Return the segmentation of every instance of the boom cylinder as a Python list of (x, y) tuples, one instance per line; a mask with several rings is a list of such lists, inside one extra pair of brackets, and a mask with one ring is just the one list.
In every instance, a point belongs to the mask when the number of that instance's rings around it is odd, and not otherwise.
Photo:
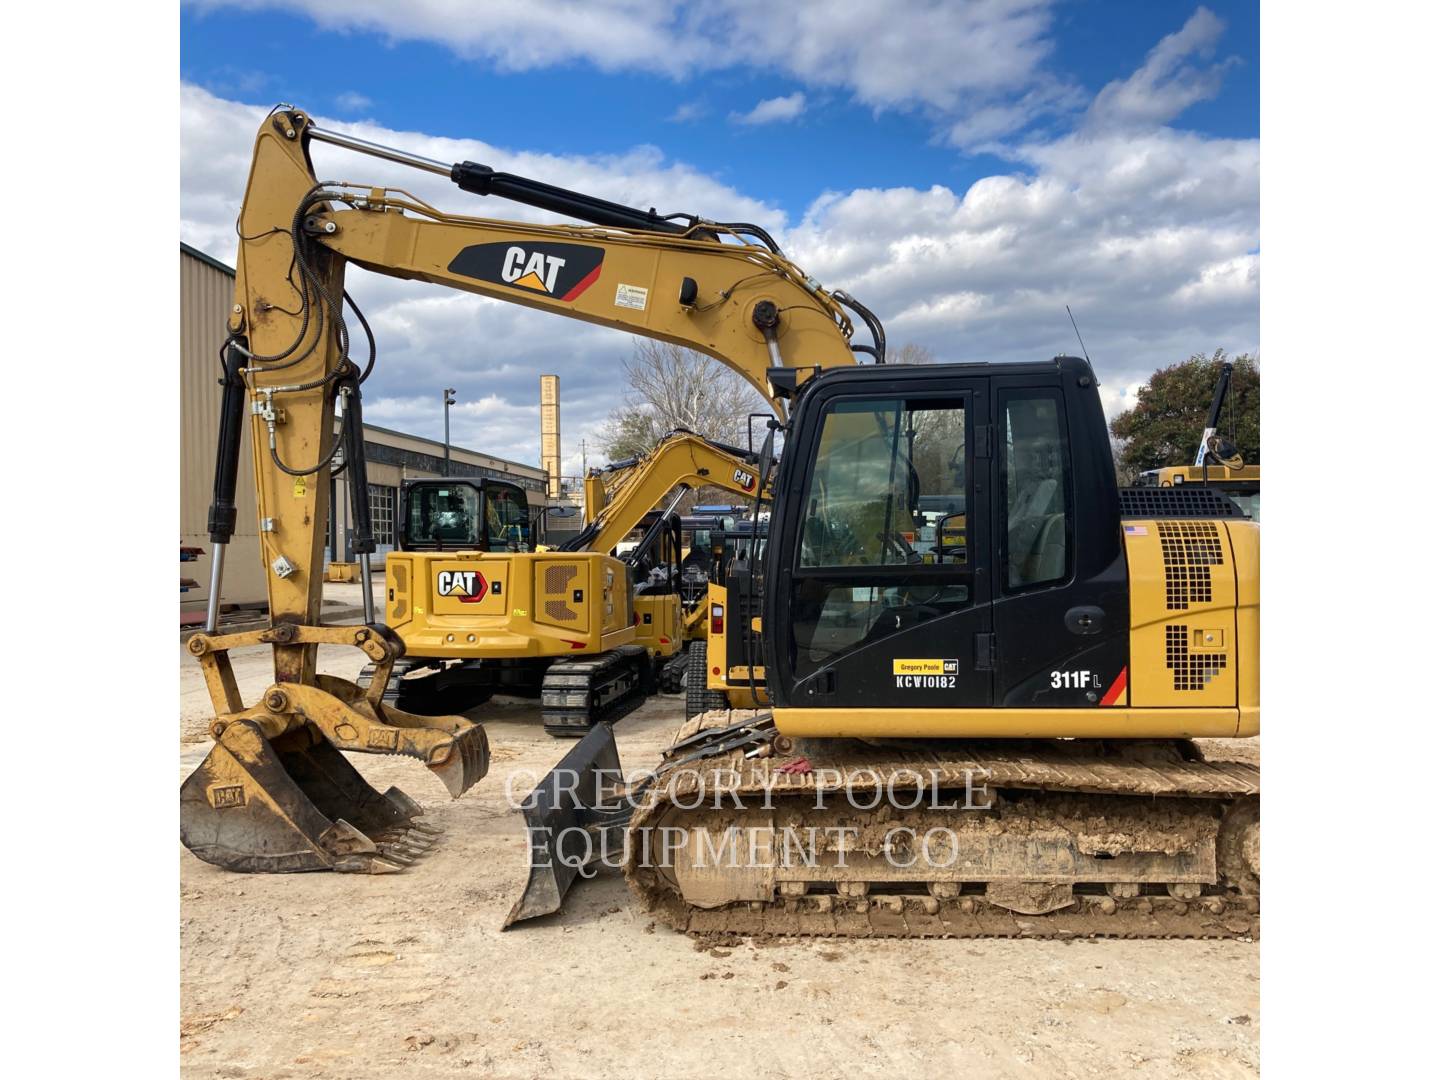
[(667, 220), (653, 211), (645, 211), (517, 175), (496, 171), (488, 166), (467, 161), (453, 165), (450, 178), (463, 190), (476, 195), (493, 195), (600, 226), (680, 234), (687, 231), (687, 227)]

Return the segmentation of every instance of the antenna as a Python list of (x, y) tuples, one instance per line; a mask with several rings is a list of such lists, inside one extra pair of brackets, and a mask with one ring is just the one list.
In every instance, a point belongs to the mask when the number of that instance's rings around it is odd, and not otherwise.
[(1072, 312), (1068, 304), (1065, 307), (1082, 349), (1082, 352), (1088, 364), (1090, 361), (1089, 356)]

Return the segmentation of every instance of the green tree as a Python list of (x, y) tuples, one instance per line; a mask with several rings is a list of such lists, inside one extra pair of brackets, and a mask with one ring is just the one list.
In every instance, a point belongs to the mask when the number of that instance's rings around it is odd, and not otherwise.
[[(1191, 464), (1199, 444), (1214, 388), (1226, 357), (1224, 349), (1216, 349), (1213, 355), (1196, 354), (1184, 362), (1156, 371), (1138, 392), (1136, 405), (1113, 419), (1110, 431), (1118, 442), (1117, 469), (1123, 476), (1133, 476), (1148, 469)], [(1258, 358), (1244, 354), (1231, 358), (1235, 370), (1216, 430), (1237, 445), (1247, 464), (1260, 464), (1260, 375)]]

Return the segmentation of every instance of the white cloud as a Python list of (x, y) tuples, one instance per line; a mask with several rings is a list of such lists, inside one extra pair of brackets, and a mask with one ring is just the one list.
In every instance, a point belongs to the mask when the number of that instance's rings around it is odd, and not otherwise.
[(1093, 102), (1086, 118), (1087, 126), (1094, 128), (1147, 127), (1168, 122), (1196, 103), (1212, 98), (1219, 91), (1225, 70), (1235, 61), (1228, 60), (1206, 66), (1197, 66), (1189, 62), (1194, 56), (1211, 57), (1224, 29), (1224, 23), (1207, 8), (1199, 7), (1180, 30), (1165, 37), (1150, 51), (1143, 66), (1124, 80), (1113, 81), (1102, 89)]
[(819, 198), (785, 237), (789, 253), (823, 282), (850, 290), (885, 318), (889, 341), (924, 343), (943, 361), (1029, 360), (1080, 349), (1064, 308), (1071, 304), (1103, 384), (1107, 406), (1124, 407), (1114, 390), (1143, 381), (1155, 368), (1219, 346), (1241, 352), (1258, 346), (1258, 141), (1222, 140), (1157, 128), (1143, 134), (1077, 135), (1023, 148), (1034, 175), (988, 176), (961, 193), (945, 187), (861, 190)]
[(353, 91), (346, 91), (336, 96), (335, 101), (336, 107), (345, 112), (360, 112), (370, 108), (374, 104), (370, 98), (360, 93)]
[[(376, 32), (392, 40), (431, 42), (464, 58), (488, 61), (502, 70), (521, 71), (582, 61), (604, 71), (643, 70), (681, 78), (705, 71), (741, 67), (777, 71), (811, 87), (840, 88), (871, 108), (923, 108), (951, 127), (976, 110), (988, 110), (982, 123), (992, 137), (1007, 135), (1066, 101), (1070, 91), (1044, 69), (1053, 47), (1048, 37), (1053, 0), (912, 0), (898, 5), (870, 0), (831, 0), (824, 4), (776, 4), (771, 0), (710, 0), (700, 5), (670, 0), (488, 0), (483, 5), (466, 0), (351, 0), (343, 5), (321, 0), (188, 0), (199, 12), (223, 7), (301, 12), (325, 29)], [(995, 130), (1002, 115), (1009, 123)]]
[(690, 123), (702, 118), (708, 113), (708, 109), (703, 102), (685, 102), (678, 106), (667, 119), (670, 123)]
[[(1137, 385), (1158, 367), (1222, 346), (1236, 353), (1258, 348), (1259, 140), (1210, 138), (1146, 122), (1186, 98), (1187, 63), (1214, 35), (1200, 15), (1150, 53), (1142, 69), (1113, 87), (1147, 85), (1171, 105), (1148, 114), (1117, 89), (1077, 132), (1002, 147), (1026, 172), (985, 177), (962, 191), (942, 186), (823, 192), (796, 222), (761, 200), (645, 146), (608, 156), (558, 156), (324, 118), (324, 125), (444, 161), (474, 160), (633, 205), (758, 222), (773, 231), (791, 256), (826, 286), (849, 289), (884, 318), (892, 348), (912, 341), (927, 346), (941, 361), (1038, 359), (1079, 349), (1064, 308), (1071, 304), (1097, 369), (1107, 410), (1126, 408)], [(349, 282), (376, 329), (382, 354), (365, 403), (371, 420), (438, 437), (441, 427), (440, 388), (456, 385), (463, 407), (452, 413), (456, 441), (518, 461), (538, 458), (538, 376), (560, 374), (566, 471), (578, 471), (579, 441), (589, 439), (593, 464), (598, 427), (619, 399), (621, 361), (632, 348), (629, 336), (487, 299), (355, 271)], [(248, 167), (251, 142), (265, 111), (181, 86), (182, 239), (229, 262), (235, 256), (234, 220)], [(527, 207), (464, 196), (446, 181), (316, 144), (317, 173), (406, 188), (444, 208), (525, 220), (554, 220)], [(999, 120), (971, 133), (993, 136), (1011, 123)]]
[(732, 113), (730, 118), (733, 122), (745, 125), (761, 125), (778, 122), (787, 122), (798, 118), (806, 109), (806, 95), (798, 91), (789, 95), (765, 99), (757, 103), (752, 109), (745, 113)]

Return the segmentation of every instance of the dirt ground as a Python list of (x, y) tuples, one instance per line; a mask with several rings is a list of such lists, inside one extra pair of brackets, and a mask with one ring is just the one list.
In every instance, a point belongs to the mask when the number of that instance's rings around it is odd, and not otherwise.
[[(708, 950), (650, 920), (616, 874), (576, 884), (562, 913), (502, 934), (498, 928), (525, 878), (526, 846), (521, 819), (505, 803), (504, 780), (510, 770), (531, 770), (514, 784), (519, 794), (554, 763), (566, 746), (541, 732), (535, 702), (498, 698), (472, 714), (486, 724), (494, 758), (490, 775), (454, 802), (435, 778), (413, 760), (357, 755), (355, 763), (377, 788), (400, 785), (446, 830), (435, 852), (395, 875), (234, 875), (209, 867), (181, 849), (181, 1075), (196, 1078), (546, 1077), (895, 1076), (958, 1074), (969, 1077), (1241, 1077), (1259, 1072), (1259, 944), (1235, 941), (801, 941)], [(619, 723), (622, 765), (652, 764), (683, 716), (680, 697), (659, 697)], [(198, 665), (181, 650), (181, 779), (208, 753), (209, 707)], [(269, 683), (269, 650), (234, 653), (241, 690), (250, 701)], [(324, 649), (320, 669), (353, 678), (362, 664), (357, 651)]]

